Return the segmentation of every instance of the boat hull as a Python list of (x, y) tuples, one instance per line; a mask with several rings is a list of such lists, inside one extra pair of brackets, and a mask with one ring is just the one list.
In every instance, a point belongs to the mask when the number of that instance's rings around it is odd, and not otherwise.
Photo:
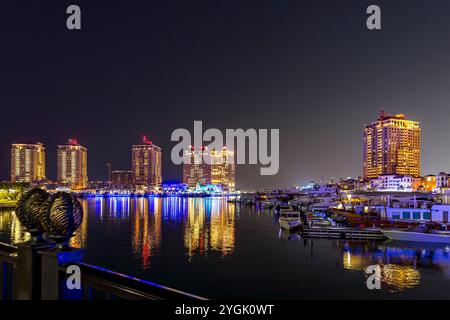
[(287, 230), (291, 230), (298, 229), (301, 225), (301, 221), (299, 220), (293, 220), (289, 221), (289, 220), (280, 219), (279, 222), (281, 228)]
[(434, 234), (424, 233), (404, 231), (394, 230), (380, 230), (387, 238), (394, 240), (401, 241), (418, 242), (435, 243), (443, 243), (450, 244), (450, 235)]

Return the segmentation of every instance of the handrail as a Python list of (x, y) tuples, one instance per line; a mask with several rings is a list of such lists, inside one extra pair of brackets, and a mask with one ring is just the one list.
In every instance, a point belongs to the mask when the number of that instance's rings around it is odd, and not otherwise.
[(17, 262), (17, 247), (8, 244), (2, 243), (0, 243), (0, 261), (5, 262), (9, 264), (16, 264)]
[(17, 247), (13, 245), (8, 244), (0, 242), (0, 250), (8, 251), (13, 252), (17, 251)]
[[(145, 300), (207, 300), (205, 298), (168, 287), (149, 281), (112, 271), (108, 269), (92, 265), (86, 263), (78, 262), (73, 264), (80, 267), (81, 275), (81, 282), (85, 289), (94, 289), (105, 293), (110, 296), (113, 295), (124, 299)], [(0, 243), (0, 263), (5, 263), (13, 265), (17, 265), (18, 261), (17, 252), (17, 247), (4, 243)], [(67, 265), (59, 266), (59, 273), (65, 273)]]
[[(90, 288), (96, 289), (125, 299), (148, 300), (208, 300), (205, 298), (178, 290), (145, 280), (115, 272), (108, 269), (84, 263), (75, 263), (81, 270), (82, 283)], [(61, 272), (65, 272), (65, 268), (63, 265), (60, 269)]]

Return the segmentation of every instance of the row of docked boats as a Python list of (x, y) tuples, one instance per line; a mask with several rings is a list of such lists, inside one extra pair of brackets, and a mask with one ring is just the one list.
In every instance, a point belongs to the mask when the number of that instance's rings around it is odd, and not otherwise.
[(312, 225), (319, 227), (325, 227), (332, 226), (332, 222), (330, 220), (319, 217), (313, 217), (311, 214), (307, 219), (307, 214), (302, 217), (302, 213), (294, 206), (290, 205), (282, 205), (278, 207), (279, 215), (279, 224), (282, 229), (290, 230), (294, 230), (300, 228), (304, 221)]
[[(411, 226), (397, 225), (384, 220), (383, 224), (378, 222), (377, 226), (373, 223), (372, 227), (361, 226), (361, 231), (365, 228), (378, 229), (386, 238), (399, 241), (434, 243), (441, 243), (450, 244), (450, 233), (448, 230), (446, 225), (439, 226), (435, 224), (424, 225), (424, 224)], [(335, 229), (339, 227), (339, 222), (344, 222), (343, 213), (338, 216), (336, 215), (333, 217), (342, 219), (337, 222), (332, 219), (326, 219), (319, 217), (314, 217), (308, 214), (301, 213), (298, 209), (291, 205), (283, 205), (279, 207), (279, 224), (281, 229), (292, 231), (298, 229), (303, 225), (315, 226), (313, 228), (327, 228), (331, 227)], [(342, 226), (343, 229), (348, 229), (348, 226), (344, 227)]]

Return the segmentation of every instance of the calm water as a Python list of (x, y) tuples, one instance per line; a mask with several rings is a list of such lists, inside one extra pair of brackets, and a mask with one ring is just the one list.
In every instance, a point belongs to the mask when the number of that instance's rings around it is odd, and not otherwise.
[[(86, 215), (83, 224), (72, 241), (72, 245), (86, 248), (86, 262), (98, 265), (210, 298), (259, 298), (264, 299), (353, 298), (357, 299), (386, 298), (395, 299), (414, 298), (450, 299), (450, 248), (443, 246), (426, 246), (411, 244), (359, 241), (317, 240), (303, 239), (297, 235), (280, 232), (276, 217), (268, 211), (259, 212), (252, 207), (230, 204), (221, 198), (197, 199), (168, 198), (164, 199), (145, 199), (114, 198), (82, 200)], [(15, 243), (28, 239), (15, 218), (13, 212), (0, 212), (0, 241)], [(369, 291), (366, 286), (365, 266), (378, 264), (382, 271), (382, 290)]]

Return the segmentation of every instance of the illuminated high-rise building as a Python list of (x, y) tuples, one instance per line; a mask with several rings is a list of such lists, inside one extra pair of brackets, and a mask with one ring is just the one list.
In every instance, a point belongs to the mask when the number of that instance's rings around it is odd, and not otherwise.
[(111, 172), (111, 185), (115, 187), (128, 187), (132, 186), (133, 183), (132, 172), (131, 170), (115, 170)]
[(190, 187), (194, 187), (198, 184), (205, 185), (211, 184), (211, 165), (204, 160), (207, 155), (209, 151), (206, 147), (196, 148), (192, 146), (184, 151), (184, 159), (190, 161), (183, 164), (183, 183), (188, 185)]
[(161, 148), (155, 145), (144, 135), (142, 144), (132, 146), (132, 178), (134, 184), (149, 187), (159, 187), (162, 182), (162, 155)]
[(211, 150), (210, 157), (211, 155), (211, 183), (217, 185), (221, 185), (225, 191), (235, 191), (235, 172), (234, 155), (234, 151), (229, 150), (225, 147), (223, 147), (222, 150)]
[(57, 182), (61, 185), (67, 186), (73, 189), (83, 189), (87, 187), (88, 178), (87, 173), (87, 149), (79, 144), (76, 139), (69, 139), (67, 144), (62, 145), (58, 145), (58, 169)]
[(364, 133), (364, 166), (363, 171), (365, 179), (376, 178), (381, 175), (389, 174), (410, 175), (416, 177), (421, 175), (421, 132), (420, 123), (415, 121), (407, 120), (404, 114), (388, 115), (382, 111), (377, 121), (371, 123), (366, 125)]
[(16, 142), (12, 144), (11, 153), (11, 182), (27, 182), (32, 183), (41, 182), (46, 179), (45, 164), (45, 149), (42, 143), (37, 142), (33, 143), (25, 143)]
[(225, 191), (235, 191), (235, 175), (234, 152), (229, 150), (225, 146), (220, 150), (210, 150), (206, 147), (196, 148), (191, 145), (188, 149), (184, 150), (184, 159), (189, 162), (183, 164), (183, 182), (189, 186), (194, 188), (197, 184), (206, 185), (212, 184), (222, 186)]

